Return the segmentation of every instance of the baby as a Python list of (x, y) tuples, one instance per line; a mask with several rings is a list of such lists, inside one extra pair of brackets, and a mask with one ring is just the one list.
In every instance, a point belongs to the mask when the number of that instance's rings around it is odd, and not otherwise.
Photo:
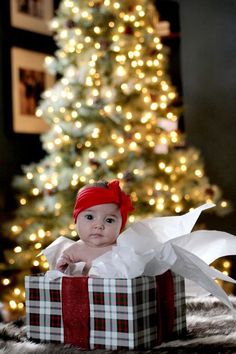
[(69, 264), (80, 262), (85, 262), (85, 266), (83, 270), (83, 275), (88, 274), (92, 261), (106, 252), (112, 249), (112, 246), (116, 244), (117, 238), (125, 226), (128, 215), (133, 209), (130, 197), (121, 190), (118, 179), (111, 182), (99, 182), (83, 187), (78, 193), (75, 204), (73, 214), (80, 240), (65, 249), (58, 261), (56, 268), (64, 273)]

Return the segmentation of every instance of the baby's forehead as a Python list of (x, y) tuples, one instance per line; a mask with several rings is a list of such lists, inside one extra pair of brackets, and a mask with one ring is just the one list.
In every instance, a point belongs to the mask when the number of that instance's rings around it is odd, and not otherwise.
[(118, 205), (114, 203), (106, 203), (102, 204), (98, 204), (90, 207), (84, 210), (85, 211), (97, 212), (101, 212), (109, 214), (113, 214), (115, 213), (119, 214), (120, 212)]

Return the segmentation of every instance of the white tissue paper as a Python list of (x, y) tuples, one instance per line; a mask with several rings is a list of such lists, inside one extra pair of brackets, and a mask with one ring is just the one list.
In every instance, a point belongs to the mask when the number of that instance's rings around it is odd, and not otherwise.
[[(116, 245), (109, 251), (94, 260), (88, 275), (105, 278), (132, 278), (144, 275), (160, 275), (169, 269), (189, 280), (186, 289), (186, 295), (193, 295), (192, 281), (198, 285), (194, 287), (194, 291), (198, 293), (199, 286), (220, 299), (225, 304), (233, 309), (232, 305), (224, 291), (214, 280), (215, 278), (235, 283), (235, 280), (208, 265), (218, 258), (227, 255), (236, 255), (236, 237), (225, 232), (217, 231), (199, 231), (191, 232), (201, 212), (214, 206), (213, 204), (205, 204), (181, 216), (157, 217), (143, 220), (133, 224), (119, 235)], [(50, 265), (50, 271), (45, 274), (52, 279), (65, 275), (76, 275), (81, 274), (84, 266), (83, 262), (75, 263), (72, 268), (67, 269), (67, 274), (55, 271), (55, 267), (56, 261), (65, 248), (71, 245), (72, 241), (64, 237), (60, 237), (43, 251)]]

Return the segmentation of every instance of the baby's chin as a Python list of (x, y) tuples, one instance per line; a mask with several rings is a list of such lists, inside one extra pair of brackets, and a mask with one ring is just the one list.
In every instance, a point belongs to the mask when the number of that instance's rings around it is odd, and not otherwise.
[(90, 247), (101, 248), (99, 249), (104, 248), (112, 248), (113, 245), (115, 245), (115, 242), (104, 242), (104, 240), (102, 240), (102, 239), (98, 237), (93, 237), (95, 238), (90, 239), (88, 244)]

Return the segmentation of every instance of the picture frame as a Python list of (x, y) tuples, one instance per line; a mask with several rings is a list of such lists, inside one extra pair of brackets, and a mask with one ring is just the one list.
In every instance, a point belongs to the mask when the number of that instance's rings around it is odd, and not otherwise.
[(41, 93), (53, 86), (55, 78), (47, 73), (43, 67), (45, 58), (48, 54), (43, 53), (17, 47), (12, 47), (10, 52), (11, 56), (11, 67), (12, 89), (11, 88), (12, 96), (12, 128), (14, 133), (39, 134), (46, 132), (49, 127), (43, 119), (43, 118), (36, 116), (35, 112), (41, 98)]
[(54, 10), (54, 4), (53, 0), (10, 0), (10, 18), (11, 26), (20, 29), (38, 33), (51, 36), (52, 34), (49, 28), (49, 21), (53, 18)]

